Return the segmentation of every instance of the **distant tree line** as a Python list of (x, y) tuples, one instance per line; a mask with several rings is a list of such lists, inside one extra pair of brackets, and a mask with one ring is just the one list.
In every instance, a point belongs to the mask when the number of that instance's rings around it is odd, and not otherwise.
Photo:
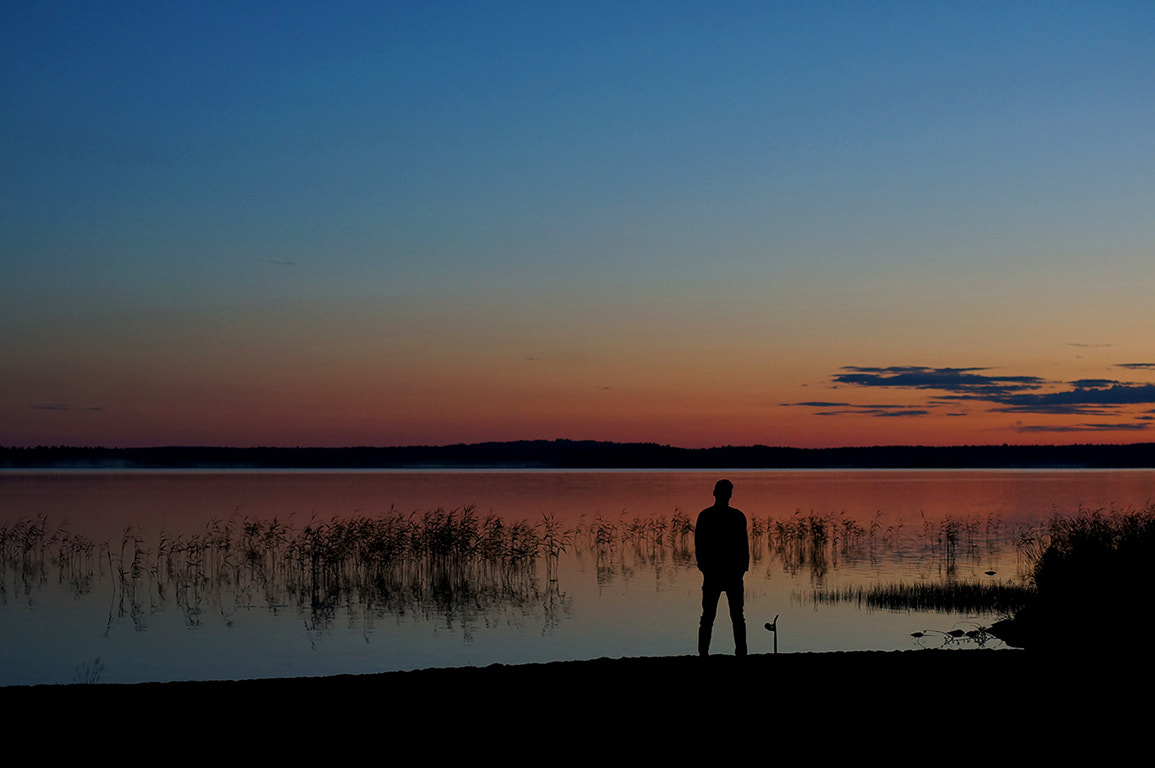
[(316, 448), (302, 447), (253, 447), (245, 448), (178, 446), (119, 448), (56, 446), (24, 447), (0, 447), (0, 468), (173, 469), (177, 468), (328, 469), (420, 469), (424, 468), (573, 469), (810, 469), (843, 468), (853, 469), (1078, 468), (1155, 468), (1155, 443), (1088, 445), (882, 446), (809, 449), (758, 445), (689, 449), (656, 444), (566, 440), (494, 442), (433, 446)]

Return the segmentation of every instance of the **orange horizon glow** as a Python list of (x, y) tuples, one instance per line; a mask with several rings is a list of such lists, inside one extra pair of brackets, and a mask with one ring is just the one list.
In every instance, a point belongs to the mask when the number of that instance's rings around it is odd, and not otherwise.
[(0, 203), (0, 445), (392, 446), (567, 438), (701, 447), (756, 444), (807, 447), (1142, 442), (1155, 422), (1155, 352), (1149, 306), (1155, 287), (1150, 203), (1155, 123), (1144, 84), (1155, 79), (1149, 39), (1155, 5), (1010, 7), (995, 22), (975, 9), (902, 2), (903, 9), (749, 6), (724, 12), (682, 5), (505, 8), (368, 5), (337, 11), (254, 2), (227, 15), (175, 5), (126, 23), (116, 3), (60, 11), (30, 3), (0, 28), (5, 149)]

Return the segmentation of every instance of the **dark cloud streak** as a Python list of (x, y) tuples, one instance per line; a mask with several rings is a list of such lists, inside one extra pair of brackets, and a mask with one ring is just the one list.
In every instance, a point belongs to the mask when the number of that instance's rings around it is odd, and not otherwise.
[[(901, 389), (934, 392), (922, 406), (865, 404), (845, 402), (811, 401), (788, 404), (817, 409), (815, 415), (829, 416), (851, 414), (881, 417), (924, 416), (939, 408), (953, 407), (952, 415), (961, 415), (956, 409), (960, 402), (984, 403), (991, 413), (1076, 416), (1108, 418), (1134, 416), (1131, 423), (1087, 423), (1076, 425), (1018, 426), (1018, 432), (1039, 432), (1141, 430), (1149, 428), (1150, 416), (1135, 416), (1125, 411), (1129, 406), (1155, 404), (1155, 384), (1128, 382), (1105, 378), (1083, 379), (1066, 382), (1052, 382), (1037, 376), (996, 374), (986, 367), (937, 368), (921, 366), (860, 367), (846, 366), (830, 379), (834, 385), (881, 389)], [(1153, 363), (1126, 363), (1116, 367), (1129, 370), (1155, 370)]]
[(1149, 430), (1149, 424), (1083, 424), (1070, 426), (1022, 425), (1017, 427), (1016, 431), (1022, 433), (1065, 433), (1088, 432), (1135, 431)]
[(878, 417), (924, 416), (931, 414), (929, 410), (911, 407), (907, 405), (875, 404), (855, 404), (844, 402), (808, 401), (795, 403), (783, 403), (782, 406), (799, 406), (820, 409), (814, 415), (829, 416), (851, 414)]
[(986, 399), (1021, 391), (1037, 389), (1045, 385), (1045, 380), (1035, 376), (993, 376), (979, 373), (990, 369), (982, 368), (934, 368), (915, 366), (897, 366), (884, 368), (844, 367), (843, 372), (832, 379), (835, 383), (866, 387), (900, 388), (943, 391)]

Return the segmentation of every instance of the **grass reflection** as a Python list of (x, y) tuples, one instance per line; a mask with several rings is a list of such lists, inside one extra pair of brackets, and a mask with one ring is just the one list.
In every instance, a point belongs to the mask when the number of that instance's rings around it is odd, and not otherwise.
[[(239, 520), (212, 523), (201, 535), (162, 537), (156, 551), (140, 550), (139, 540), (126, 534), (130, 549), (112, 562), (123, 594), (134, 592), (142, 578), (150, 581), (161, 595), (174, 595), (189, 616), (194, 615), (193, 598), (210, 589), (214, 601), (223, 605), (230, 595), (236, 605), (292, 606), (306, 615), (310, 629), (330, 627), (339, 609), (355, 607), (377, 614), (439, 616), (452, 620), (492, 610), (497, 606), (552, 602), (549, 590), (556, 590), (555, 562), (566, 545), (566, 535), (548, 516), (535, 526), (525, 521), (507, 522), (493, 512), (482, 516), (472, 507), (405, 514), (393, 510), (383, 515), (315, 519), (298, 529), (282, 521)], [(537, 567), (544, 560), (547, 576), (544, 589), (538, 586)], [(134, 562), (144, 560), (145, 571), (126, 565), (130, 553)]]
[[(453, 615), (558, 598), (558, 558), (567, 551), (595, 558), (598, 582), (666, 564), (693, 568), (693, 519), (677, 509), (671, 517), (583, 516), (573, 530), (546, 514), (536, 523), (505, 518), (472, 507), (311, 519), (302, 527), (278, 518), (261, 520), (244, 517), (211, 521), (199, 533), (175, 534), (164, 530), (153, 540), (136, 528), (125, 528), (118, 542), (97, 546), (39, 518), (0, 527), (0, 545), (7, 588), (30, 589), (54, 571), (59, 581), (82, 593), (107, 572), (114, 585), (113, 613), (140, 624), (160, 606), (177, 605), (192, 626), (210, 606), (227, 616), (240, 607), (263, 605), (276, 612), (291, 606), (308, 614), (310, 627), (328, 626), (341, 606), (358, 605), (376, 612)], [(961, 559), (978, 560), (999, 548), (1004, 533), (996, 519), (923, 521), (921, 535), (914, 541), (901, 524), (884, 525), (880, 514), (865, 524), (844, 514), (824, 515), (799, 511), (787, 518), (753, 517), (749, 520), (752, 560), (794, 575), (806, 571), (819, 586), (832, 568), (889, 557), (924, 558), (950, 581)], [(869, 605), (904, 603), (914, 608), (951, 600), (893, 588), (884, 595), (849, 587), (817, 595), (818, 600), (853, 600)]]
[[(534, 525), (526, 521), (510, 522), (493, 513), (482, 515), (473, 507), (405, 514), (393, 510), (381, 516), (314, 518), (301, 528), (282, 520), (229, 519), (212, 521), (200, 532), (178, 535), (163, 530), (153, 539), (137, 528), (125, 527), (119, 541), (100, 545), (53, 527), (42, 517), (0, 526), (0, 596), (29, 595), (54, 580), (79, 595), (89, 591), (95, 580), (107, 579), (113, 589), (109, 618), (128, 618), (141, 630), (152, 613), (175, 605), (189, 626), (198, 625), (206, 612), (220, 613), (228, 622), (236, 609), (262, 606), (276, 613), (292, 607), (302, 613), (311, 630), (329, 627), (342, 607), (378, 614), (440, 616), (451, 620), (511, 606), (540, 605), (549, 613), (565, 601), (558, 588), (556, 563), (573, 536), (548, 515)], [(544, 565), (544, 587), (539, 584), (538, 567)]]
[[(302, 526), (282, 519), (235, 518), (213, 521), (192, 535), (162, 531), (154, 538), (135, 528), (124, 528), (119, 541), (98, 545), (40, 517), (0, 526), (0, 598), (33, 600), (38, 588), (54, 582), (80, 596), (104, 578), (112, 584), (110, 619), (127, 617), (140, 629), (156, 611), (176, 606), (191, 627), (211, 612), (230, 620), (238, 609), (261, 607), (273, 612), (299, 611), (310, 629), (330, 628), (342, 611), (355, 610), (367, 616), (415, 614), (452, 623), (511, 610), (540, 612), (553, 624), (567, 603), (559, 583), (558, 564), (564, 552), (595, 559), (599, 584), (646, 569), (693, 568), (693, 519), (677, 509), (671, 517), (583, 516), (572, 530), (548, 514), (536, 522), (511, 520), (470, 507), (311, 519)], [(850, 603), (870, 609), (1015, 614), (1043, 588), (1060, 581), (1065, 596), (1079, 583), (1106, 592), (1107, 585), (1139, 579), (1138, 571), (1120, 572), (1105, 558), (1074, 560), (1071, 551), (1115, 552), (1136, 549), (1135, 540), (1150, 540), (1152, 510), (1134, 516), (1088, 513), (1009, 531), (997, 516), (922, 518), (919, 526), (885, 522), (881, 513), (864, 522), (845, 515), (797, 511), (789, 516), (750, 518), (751, 561), (793, 576), (809, 574), (815, 603)], [(915, 583), (826, 584), (828, 574), (846, 565), (877, 565), (883, 560), (918, 562), (921, 576)], [(1016, 550), (1020, 572), (998, 582), (989, 565), (1005, 546)]]
[(1035, 589), (1025, 584), (1003, 583), (979, 583), (967, 581), (954, 581), (942, 583), (919, 583), (915, 584), (897, 583), (865, 586), (851, 585), (833, 589), (814, 591), (814, 601), (821, 603), (849, 602), (865, 608), (898, 610), (1011, 614), (1025, 606), (1035, 594)]
[(30, 598), (35, 589), (47, 583), (50, 575), (77, 595), (87, 594), (91, 590), (98, 560), (98, 548), (92, 540), (70, 532), (65, 527), (52, 527), (44, 515), (31, 519), (19, 520), (0, 527), (0, 599), (18, 595)]

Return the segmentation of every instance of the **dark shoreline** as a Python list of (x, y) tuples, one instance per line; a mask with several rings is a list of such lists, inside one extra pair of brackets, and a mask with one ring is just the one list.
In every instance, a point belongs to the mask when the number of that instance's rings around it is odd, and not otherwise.
[(747, 656), (632, 658), (426, 670), (350, 676), (238, 681), (0, 687), (0, 701), (11, 725), (31, 725), (65, 712), (78, 733), (99, 736), (124, 730), (169, 742), (181, 734), (200, 734), (196, 741), (210, 739), (237, 724), (246, 740), (229, 742), (228, 754), (298, 757), (311, 752), (332, 756), (356, 747), (416, 745), (420, 756), (475, 758), (492, 752), (507, 763), (563, 759), (577, 753), (589, 759), (629, 756), (685, 761), (702, 748), (701, 739), (739, 750), (738, 755), (802, 752), (823, 764), (832, 759), (909, 755), (935, 759), (962, 752), (1031, 760), (1078, 746), (1094, 746), (1102, 759), (1144, 744), (1147, 708), (1137, 700), (1152, 682), (1151, 663), (1140, 656), (973, 649), (769, 654)]
[(385, 691), (419, 707), (444, 701), (447, 692), (458, 690), (486, 691), (489, 702), (499, 708), (517, 705), (527, 690), (564, 690), (579, 694), (623, 689), (643, 691), (657, 699), (710, 689), (746, 686), (757, 680), (776, 688), (789, 688), (799, 700), (820, 699), (828, 695), (810, 683), (825, 679), (886, 681), (886, 685), (874, 691), (873, 696), (904, 698), (917, 683), (945, 675), (987, 680), (993, 685), (1012, 677), (1043, 684), (1044, 657), (1016, 649), (928, 650), (755, 654), (740, 659), (731, 655), (613, 658), (514, 665), (496, 664), (478, 667), (434, 668), (373, 674), (315, 677), (113, 684), (107, 683), (0, 687), (0, 700), (10, 704), (24, 700), (46, 704), (116, 702), (134, 699), (152, 702), (163, 708), (182, 700), (226, 698), (236, 704), (277, 708), (295, 700), (345, 698)]
[(0, 447), (0, 469), (502, 469), (1062, 469), (1155, 468), (1155, 443), (1060, 445), (884, 446), (809, 449), (758, 445), (691, 449), (646, 443), (558, 440), (534, 440), (436, 446), (317, 448), (170, 446), (130, 448), (72, 447)]
[(699, 691), (737, 687), (790, 690), (792, 698), (801, 703), (818, 703), (835, 692), (815, 683), (837, 681), (836, 688), (846, 685), (865, 692), (880, 705), (895, 705), (920, 696), (919, 691), (945, 694), (957, 686), (985, 696), (1041, 694), (1051, 689), (1069, 691), (1071, 686), (1102, 686), (1118, 681), (1117, 675), (1141, 676), (1150, 682), (1153, 666), (1143, 657), (1121, 653), (1035, 652), (1019, 649), (924, 649), (905, 651), (866, 651), (754, 654), (741, 659), (731, 655), (615, 658), (508, 665), (424, 669), (370, 674), (315, 677), (117, 684), (107, 683), (0, 687), (0, 702), (84, 703), (144, 700), (162, 706), (203, 697), (274, 708), (289, 706), (302, 698), (325, 700), (385, 692), (416, 705), (438, 705), (452, 691), (485, 691), (489, 702), (496, 707), (517, 706), (528, 690), (568, 691), (578, 694), (619, 689), (641, 691), (657, 699)]

